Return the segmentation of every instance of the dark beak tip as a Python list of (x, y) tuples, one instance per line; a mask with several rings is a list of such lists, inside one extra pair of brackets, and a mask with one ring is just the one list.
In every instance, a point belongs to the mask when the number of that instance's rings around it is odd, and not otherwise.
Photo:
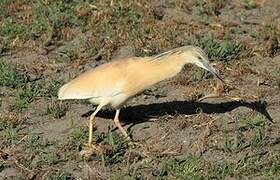
[(219, 75), (221, 74), (215, 73), (215, 77), (220, 80), (223, 84), (226, 84), (222, 77)]
[(219, 76), (217, 76), (218, 79), (225, 85), (226, 85), (226, 82)]

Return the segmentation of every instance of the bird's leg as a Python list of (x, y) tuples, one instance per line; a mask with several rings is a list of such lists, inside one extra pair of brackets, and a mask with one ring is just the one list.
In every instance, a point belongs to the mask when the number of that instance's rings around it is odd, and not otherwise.
[(120, 110), (118, 109), (117, 108), (116, 113), (114, 118), (114, 122), (115, 124), (121, 132), (125, 137), (126, 138), (130, 139), (126, 131), (125, 129), (124, 131), (124, 129), (121, 125), (119, 121), (119, 116)]
[(100, 152), (100, 148), (92, 143), (93, 139), (93, 124), (95, 120), (95, 117), (98, 112), (102, 107), (106, 105), (107, 104), (101, 103), (97, 106), (96, 110), (91, 114), (91, 115), (89, 119), (89, 134), (88, 143), (88, 147), (87, 147), (80, 152), (80, 155), (85, 157), (89, 157), (93, 154), (95, 153), (99, 153)]
[(90, 147), (92, 146), (93, 132), (93, 126), (95, 119), (95, 117), (98, 112), (104, 105), (105, 104), (99, 104), (96, 109), (91, 115), (89, 119), (89, 133), (88, 146)]
[(90, 147), (92, 145), (93, 133), (93, 125), (95, 120), (95, 116), (96, 114), (94, 111), (93, 115), (92, 113), (89, 119), (89, 131), (88, 146)]
[(116, 113), (114, 119), (115, 124), (124, 136), (126, 139), (127, 141), (128, 139), (128, 145), (133, 147), (138, 146), (140, 145), (141, 147), (141, 144), (133, 141), (131, 139), (128, 135), (126, 131), (121, 125), (119, 121), (119, 116), (120, 110), (118, 109), (117, 108)]

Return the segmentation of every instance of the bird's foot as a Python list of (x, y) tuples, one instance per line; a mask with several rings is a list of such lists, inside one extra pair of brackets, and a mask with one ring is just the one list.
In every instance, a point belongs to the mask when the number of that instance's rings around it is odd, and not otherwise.
[(136, 141), (129, 139), (128, 144), (129, 147), (133, 149), (137, 147), (141, 147), (142, 145), (142, 143), (138, 141)]
[(81, 153), (79, 153), (81, 157), (89, 158), (89, 157), (93, 155), (97, 155), (101, 153), (102, 149), (101, 151), (101, 147), (96, 144), (88, 144), (79, 152)]
[(122, 133), (124, 137), (124, 139), (127, 143), (130, 148), (133, 148), (138, 147), (142, 145), (141, 143), (134, 140), (124, 131)]

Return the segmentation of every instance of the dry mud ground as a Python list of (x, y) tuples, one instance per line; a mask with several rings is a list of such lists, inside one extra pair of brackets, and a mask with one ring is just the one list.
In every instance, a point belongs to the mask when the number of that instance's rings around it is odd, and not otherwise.
[[(0, 35), (1, 39), (0, 56), (0, 103), (0, 179), (279, 179), (280, 175), (280, 55), (279, 51), (280, 29), (280, 0), (193, 1), (172, 1), (164, 0), (151, 3), (145, 0), (131, 1), (51, 1), (5, 0), (0, 2)], [(95, 107), (84, 101), (57, 101), (56, 96), (57, 90), (61, 85), (82, 72), (117, 57), (153, 55), (183, 45), (198, 45), (205, 50), (228, 84), (226, 87), (217, 87), (217, 80), (204, 71), (190, 65), (186, 66), (178, 76), (160, 83), (129, 101), (121, 112), (121, 122), (138, 144), (131, 146), (121, 137), (112, 120), (115, 111), (109, 109), (100, 111), (97, 118), (94, 133), (94, 140), (103, 147), (103, 153), (86, 159), (78, 156), (88, 137), (87, 118)], [(220, 93), (221, 97), (209, 99), (199, 102), (199, 98), (215, 91)], [(241, 98), (233, 100), (224, 97), (225, 95)]]

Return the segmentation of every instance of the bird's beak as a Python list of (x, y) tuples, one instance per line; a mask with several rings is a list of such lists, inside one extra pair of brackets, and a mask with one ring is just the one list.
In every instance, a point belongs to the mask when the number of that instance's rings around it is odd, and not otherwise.
[(210, 72), (224, 84), (225, 84), (225, 82), (221, 77), (220, 75), (215, 68), (211, 65), (207, 63), (208, 64), (204, 63), (206, 64), (202, 64), (204, 65), (204, 69), (205, 69)]

